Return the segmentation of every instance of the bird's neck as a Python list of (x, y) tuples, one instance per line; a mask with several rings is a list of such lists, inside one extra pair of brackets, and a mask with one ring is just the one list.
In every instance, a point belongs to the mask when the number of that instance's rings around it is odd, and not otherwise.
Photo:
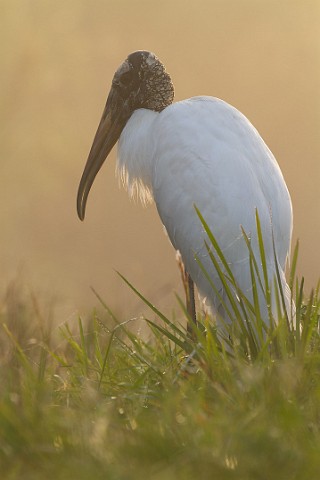
[(153, 155), (155, 143), (154, 132), (154, 123), (159, 114), (151, 110), (143, 109), (139, 109), (132, 114), (121, 134), (118, 144), (117, 167), (117, 172), (121, 179), (130, 196), (138, 196), (144, 204), (152, 200), (152, 183), (151, 183), (153, 163)]

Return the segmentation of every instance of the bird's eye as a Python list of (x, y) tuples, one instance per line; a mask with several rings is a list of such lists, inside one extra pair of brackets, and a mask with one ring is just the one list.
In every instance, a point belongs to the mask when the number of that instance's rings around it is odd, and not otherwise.
[(120, 79), (120, 81), (121, 85), (126, 87), (127, 86), (131, 83), (132, 79), (132, 75), (130, 71), (124, 73), (123, 74)]

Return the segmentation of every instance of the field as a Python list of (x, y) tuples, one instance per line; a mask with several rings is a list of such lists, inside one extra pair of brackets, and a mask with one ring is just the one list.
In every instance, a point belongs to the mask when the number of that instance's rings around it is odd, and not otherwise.
[[(149, 308), (151, 315), (143, 319), (149, 333), (134, 333), (132, 327), (136, 319), (119, 322), (97, 293), (101, 307), (85, 323), (80, 317), (76, 328), (63, 322), (57, 330), (44, 318), (35, 297), (23, 298), (14, 284), (8, 292), (2, 314), (1, 344), (0, 455), (1, 479), (79, 478), (137, 479), (143, 476), (154, 479), (190, 479), (196, 477), (203, 479), (317, 479), (320, 471), (320, 349), (319, 318), (320, 308), (319, 287), (305, 299), (302, 282), (295, 278), (295, 272), (298, 248), (294, 252), (290, 283), (296, 307), (294, 318), (289, 311), (281, 314), (281, 287), (278, 293), (278, 322), (270, 311), (269, 326), (261, 319), (259, 302), (249, 303), (241, 291), (237, 291), (237, 301), (232, 303), (233, 325), (214, 326), (212, 319), (198, 315), (199, 325), (194, 325), (190, 335), (185, 327), (188, 315), (179, 299), (180, 313), (173, 320), (166, 317), (126, 280), (121, 278)], [(253, 290), (263, 279), (250, 251)], [(265, 285), (266, 299), (272, 295), (267, 279)], [(224, 285), (229, 297), (232, 282), (232, 278)], [(263, 278), (266, 274), (262, 254)]]

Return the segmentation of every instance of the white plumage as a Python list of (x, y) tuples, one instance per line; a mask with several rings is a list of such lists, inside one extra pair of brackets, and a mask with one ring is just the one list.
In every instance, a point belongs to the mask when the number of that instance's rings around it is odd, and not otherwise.
[[(193, 205), (199, 209), (216, 238), (231, 268), (240, 288), (250, 298), (252, 285), (248, 258), (249, 253), (241, 232), (241, 225), (251, 239), (253, 250), (259, 260), (255, 218), (255, 212), (257, 208), (262, 228), (269, 276), (272, 280), (276, 273), (272, 236), (274, 240), (282, 284), (286, 297), (286, 304), (290, 305), (290, 295), (284, 272), (290, 249), (292, 226), (292, 209), (289, 193), (277, 162), (255, 128), (238, 110), (219, 99), (202, 96), (171, 104), (172, 99), (162, 108), (134, 108), (122, 126), (119, 138), (117, 167), (130, 193), (137, 193), (143, 201), (154, 200), (162, 222), (175, 249), (180, 251), (186, 269), (197, 286), (200, 294), (206, 298), (215, 311), (225, 316), (220, 300), (214, 293), (195, 258), (197, 254), (224, 299), (222, 285), (209, 257), (204, 243), (207, 238)], [(103, 116), (88, 161), (98, 157), (104, 143), (98, 138), (104, 130)], [(133, 63), (129, 70), (122, 65), (115, 76), (114, 85), (124, 72), (130, 72), (136, 67)], [(88, 183), (88, 171), (85, 180), (78, 190), (84, 206), (87, 195), (82, 193)], [(107, 122), (108, 129), (112, 128), (118, 118), (114, 115)], [(89, 181), (88, 192), (100, 165)], [(110, 93), (106, 109), (110, 108), (112, 97)], [(153, 55), (148, 52), (134, 52), (142, 54)], [(100, 148), (93, 152), (95, 144)], [(145, 105), (140, 99), (139, 107)]]
[(259, 252), (256, 240), (255, 212), (257, 208), (262, 227), (270, 280), (276, 275), (272, 242), (273, 232), (282, 277), (285, 283), (284, 271), (290, 244), (292, 225), (292, 213), (290, 197), (280, 169), (274, 157), (252, 124), (237, 110), (223, 101), (210, 97), (195, 97), (169, 106), (160, 113), (143, 109), (135, 110), (121, 134), (118, 149), (118, 168), (121, 172), (131, 194), (137, 192), (143, 201), (153, 197), (163, 224), (175, 249), (179, 250), (186, 267), (202, 295), (208, 298), (216, 310), (221, 311), (220, 305), (195, 259), (195, 252), (218, 288), (221, 284), (206, 250), (204, 242), (207, 238), (193, 205), (198, 207), (219, 243), (241, 289), (250, 296), (251, 282), (248, 257), (249, 252), (241, 233), (241, 225), (250, 237), (258, 260)]

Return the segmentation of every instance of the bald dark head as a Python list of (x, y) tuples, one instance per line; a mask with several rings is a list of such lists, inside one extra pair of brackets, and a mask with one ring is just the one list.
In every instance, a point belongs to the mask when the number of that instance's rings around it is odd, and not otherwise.
[(161, 62), (153, 53), (146, 51), (137, 51), (130, 54), (117, 70), (113, 78), (111, 87), (103, 114), (94, 139), (78, 190), (77, 207), (79, 218), (84, 220), (87, 198), (94, 180), (104, 161), (119, 138), (123, 129), (135, 110), (143, 108), (160, 112), (173, 102), (174, 94), (174, 88), (170, 76)]
[(174, 88), (170, 77), (161, 61), (151, 52), (141, 50), (131, 53), (115, 73), (112, 84), (116, 88), (118, 88), (119, 94), (124, 98), (128, 98), (133, 111), (139, 108), (145, 108), (160, 111), (172, 103), (174, 96)]

